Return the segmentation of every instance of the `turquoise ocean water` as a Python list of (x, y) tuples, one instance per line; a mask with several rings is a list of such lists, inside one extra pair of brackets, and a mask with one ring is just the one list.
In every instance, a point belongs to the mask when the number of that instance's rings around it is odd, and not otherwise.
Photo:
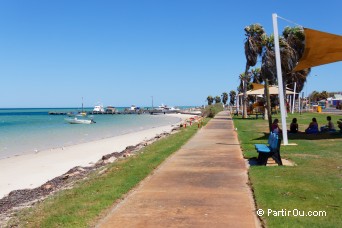
[[(0, 109), (0, 159), (28, 153), (34, 153), (38, 151), (73, 145), (96, 140), (120, 135), (135, 132), (141, 130), (177, 123), (180, 118), (163, 115), (150, 115), (146, 114), (138, 115), (134, 114), (130, 115), (94, 115), (95, 124), (67, 124), (64, 119), (68, 117), (64, 115), (48, 115), (48, 111), (67, 112), (77, 111), (74, 109), (28, 109)], [(91, 112), (91, 109), (86, 110)]]

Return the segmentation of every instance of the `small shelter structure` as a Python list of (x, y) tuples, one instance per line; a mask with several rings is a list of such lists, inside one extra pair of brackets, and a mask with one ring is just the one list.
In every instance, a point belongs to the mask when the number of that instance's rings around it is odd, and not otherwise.
[[(251, 90), (247, 91), (247, 95), (263, 95), (264, 93), (264, 88), (259, 89)], [(269, 86), (269, 91), (270, 95), (278, 95), (279, 91), (279, 90), (278, 86), (272, 85), (273, 86)], [(289, 95), (293, 95), (294, 93), (294, 92), (287, 88), (286, 90), (286, 94)], [(239, 96), (242, 96), (243, 94), (244, 93), (240, 93)], [(297, 92), (296, 94), (298, 94)]]

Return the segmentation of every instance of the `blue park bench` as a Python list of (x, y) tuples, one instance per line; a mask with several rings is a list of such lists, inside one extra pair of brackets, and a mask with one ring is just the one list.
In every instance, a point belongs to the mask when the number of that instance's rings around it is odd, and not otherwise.
[(282, 162), (280, 154), (280, 150), (281, 140), (278, 135), (279, 134), (271, 133), (268, 139), (268, 145), (264, 144), (255, 144), (255, 149), (257, 150), (258, 154), (258, 163), (261, 165), (266, 165), (267, 163), (268, 158), (271, 157), (276, 161), (278, 165), (283, 165)]

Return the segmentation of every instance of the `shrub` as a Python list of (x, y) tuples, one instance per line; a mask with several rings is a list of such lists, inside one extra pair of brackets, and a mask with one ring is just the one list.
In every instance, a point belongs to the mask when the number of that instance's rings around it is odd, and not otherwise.
[(206, 117), (212, 118), (218, 113), (223, 110), (223, 107), (221, 103), (219, 103), (212, 105), (208, 105), (205, 109), (203, 113), (203, 116)]

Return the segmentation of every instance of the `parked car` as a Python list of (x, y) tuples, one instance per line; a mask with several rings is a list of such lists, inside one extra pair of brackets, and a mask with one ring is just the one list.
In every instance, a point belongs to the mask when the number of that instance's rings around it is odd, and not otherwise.
[(322, 102), (318, 102), (318, 106), (321, 106), (323, 110), (324, 109), (326, 108), (326, 102), (324, 101)]

